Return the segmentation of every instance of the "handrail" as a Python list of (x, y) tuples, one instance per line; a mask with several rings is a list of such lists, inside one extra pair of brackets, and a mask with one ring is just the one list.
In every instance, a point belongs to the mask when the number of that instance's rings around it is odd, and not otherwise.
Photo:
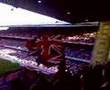
[(71, 60), (83, 62), (88, 63), (92, 62), (89, 60), (77, 58), (68, 56), (65, 56), (66, 59), (70, 59)]

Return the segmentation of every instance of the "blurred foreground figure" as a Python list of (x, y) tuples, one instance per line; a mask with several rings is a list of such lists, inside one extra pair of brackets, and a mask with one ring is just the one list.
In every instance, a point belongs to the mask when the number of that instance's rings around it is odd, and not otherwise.
[(94, 46), (93, 56), (92, 60), (93, 60), (92, 64), (94, 65), (99, 64), (104, 64), (110, 61), (110, 21), (105, 21), (107, 22), (101, 22), (100, 25), (99, 30), (97, 34), (95, 48)]
[(110, 90), (110, 21), (104, 21), (106, 22), (101, 22), (100, 24), (99, 31), (97, 33), (96, 41), (93, 53), (92, 61), (91, 65), (88, 70), (84, 72), (84, 81), (85, 85), (84, 90)]

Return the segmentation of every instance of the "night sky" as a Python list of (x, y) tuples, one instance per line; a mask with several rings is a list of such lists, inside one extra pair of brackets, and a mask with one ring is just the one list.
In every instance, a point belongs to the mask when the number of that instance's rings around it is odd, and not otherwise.
[(82, 22), (86, 20), (90, 21), (105, 20), (110, 20), (110, 9), (109, 11), (110, 7), (109, 2), (105, 1), (101, 2), (103, 1), (99, 0), (101, 1), (97, 0), (0, 0), (2, 2), (7, 3), (13, 5), (17, 7), (21, 7), (32, 11), (40, 13), (46, 15), (62, 20), (63, 20), (73, 23), (78, 22)]

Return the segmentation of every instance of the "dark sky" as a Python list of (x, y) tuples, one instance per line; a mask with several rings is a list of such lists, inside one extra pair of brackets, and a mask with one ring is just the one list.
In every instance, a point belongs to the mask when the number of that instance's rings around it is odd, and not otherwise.
[(104, 20), (110, 20), (110, 7), (109, 2), (108, 2), (105, 0), (102, 3), (102, 0), (98, 1), (99, 0), (0, 0), (2, 2), (7, 3), (13, 5), (17, 7), (21, 7), (32, 11), (47, 15), (52, 17), (59, 18), (57, 19), (68, 21), (73, 23), (76, 22), (84, 21), (86, 19), (90, 20), (88, 21)]

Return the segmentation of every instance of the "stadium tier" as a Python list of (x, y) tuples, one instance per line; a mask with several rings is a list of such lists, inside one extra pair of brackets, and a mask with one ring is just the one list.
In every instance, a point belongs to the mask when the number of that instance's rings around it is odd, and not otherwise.
[[(48, 34), (50, 35), (49, 37), (50, 41), (52, 39), (54, 39), (55, 42), (60, 42), (64, 44), (65, 45), (65, 49), (63, 53), (64, 53), (65, 59), (68, 60), (73, 61), (70, 63), (75, 64), (70, 66), (72, 66), (77, 65), (77, 63), (78, 63), (78, 68), (80, 66), (81, 63), (86, 63), (86, 64), (91, 62), (92, 50), (93, 48), (96, 35), (96, 31), (86, 32), (81, 32), (81, 31), (77, 33), (72, 32), (71, 34), (67, 32), (66, 34), (61, 31), (57, 32), (55, 29), (54, 31), (50, 31), (52, 32)], [(24, 60), (24, 59), (30, 61), (30, 60), (36, 62), (36, 60), (38, 57), (37, 55), (35, 56), (36, 55), (32, 56), (34, 55), (29, 55), (29, 51), (26, 46), (27, 41), (28, 39), (32, 39), (33, 37), (37, 37), (37, 40), (39, 40), (43, 34), (44, 32), (44, 34), (49, 32), (51, 32), (47, 30), (47, 32), (43, 30), (39, 31), (41, 30), (36, 30), (32, 29), (31, 31), (31, 29), (29, 30), (25, 30), (25, 28), (20, 28), (21, 29), (20, 31), (16, 29), (20, 29), (18, 28), (14, 28), (14, 29), (5, 31), (1, 31), (0, 34), (1, 39), (0, 40), (0, 52), (4, 52), (5, 53), (11, 56), (14, 56), (19, 59)], [(77, 68), (75, 68), (71, 71), (78, 71), (76, 70), (75, 69), (79, 69)], [(10, 52), (8, 53), (5, 52)], [(15, 29), (15, 31), (13, 30)], [(28, 32), (30, 31), (30, 33)], [(79, 65), (79, 61), (80, 63)], [(39, 63), (39, 60), (38, 61)]]
[[(65, 77), (71, 77), (70, 82), (75, 83), (71, 80), (75, 77), (74, 76), (78, 75), (77, 80), (80, 79), (81, 72), (82, 72), (84, 67), (89, 65), (91, 62), (92, 52), (95, 40), (96, 35), (96, 31), (94, 30), (90, 32), (81, 31), (76, 33), (72, 30), (66, 32), (58, 30), (53, 30), (53, 31), (46, 29), (43, 30), (39, 28), (23, 28), (19, 27), (21, 28), (12, 28), (8, 30), (4, 31), (0, 31), (0, 58), (4, 60), (2, 60), (1, 64), (5, 66), (1, 67), (0, 71), (1, 73), (5, 73), (10, 75), (8, 79), (13, 77), (12, 76), (16, 77), (18, 77), (17, 78), (6, 83), (5, 83), (7, 87), (16, 88), (20, 88), (16, 83), (16, 81), (21, 83), (22, 83), (21, 88), (24, 88), (27, 90), (34, 87), (34, 84), (37, 85), (37, 83), (42, 83), (46, 80), (46, 85), (48, 81), (49, 82), (52, 82), (52, 87), (57, 88), (57, 79)], [(16, 75), (12, 72), (9, 74), (8, 72), (15, 70), (15, 73), (18, 68), (18, 71), (20, 67), (20, 71), (21, 72)], [(35, 44), (29, 42), (32, 41), (35, 40)], [(34, 49), (29, 47), (31, 47), (32, 44), (34, 47)], [(37, 86), (37, 88), (40, 87), (40, 88), (43, 86)], [(1, 89), (3, 85), (1, 85), (0, 87)], [(13, 73), (13, 75), (11, 76), (10, 74)], [(41, 78), (43, 78), (43, 82), (42, 80)], [(9, 63), (8, 65), (6, 64)]]

